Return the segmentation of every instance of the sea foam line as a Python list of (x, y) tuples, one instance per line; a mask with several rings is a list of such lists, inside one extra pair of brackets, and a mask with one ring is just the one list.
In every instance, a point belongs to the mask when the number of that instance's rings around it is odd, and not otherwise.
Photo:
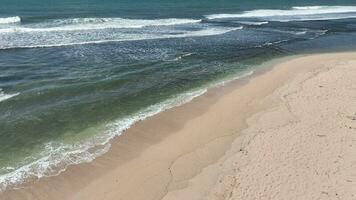
[(52, 32), (75, 31), (90, 30), (113, 29), (136, 28), (142, 28), (152, 26), (171, 26), (176, 25), (196, 23), (200, 23), (202, 20), (192, 19), (175, 18), (159, 19), (136, 19), (114, 18), (71, 18), (69, 19), (62, 19), (50, 20), (40, 23), (23, 26), (13, 27), (0, 29), (0, 33), (15, 33), (38, 32)]
[(0, 49), (4, 49), (25, 48), (41, 48), (54, 47), (69, 46), (76, 45), (97, 44), (114, 42), (131, 41), (149, 40), (158, 39), (183, 38), (188, 37), (198, 37), (218, 35), (224, 34), (232, 31), (239, 30), (243, 29), (243, 25), (239, 27), (221, 28), (209, 28), (201, 30), (195, 31), (188, 31), (178, 34), (174, 34), (152, 35), (136, 35), (136, 37), (128, 38), (123, 38), (103, 40), (98, 40), (78, 42), (61, 43), (61, 41), (56, 41), (55, 43), (51, 44), (38, 44), (32, 45), (34, 44), (26, 45), (0, 46)]
[(238, 21), (238, 23), (245, 25), (250, 25), (259, 26), (264, 25), (270, 23), (267, 21), (259, 22), (255, 21), (257, 22), (251, 21)]

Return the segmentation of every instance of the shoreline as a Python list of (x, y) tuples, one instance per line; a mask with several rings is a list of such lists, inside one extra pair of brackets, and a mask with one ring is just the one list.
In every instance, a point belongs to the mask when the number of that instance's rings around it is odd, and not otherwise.
[[(91, 140), (97, 140), (93, 138), (83, 143), (84, 150), (74, 150), (67, 152), (62, 152), (71, 155), (66, 160), (59, 158), (53, 161), (41, 158), (12, 172), (1, 177), (2, 181), (7, 182), (4, 187), (0, 187), (0, 192), (20, 188), (38, 178), (48, 178), (57, 176), (66, 171), (68, 167), (90, 162), (110, 151), (111, 141), (119, 137), (133, 125), (167, 110), (178, 107), (190, 102), (194, 99), (199, 97), (211, 90), (215, 90), (238, 81), (241, 83), (245, 83), (250, 79), (261, 74), (265, 73), (272, 68), (275, 64), (298, 57), (298, 55), (293, 55), (274, 58), (255, 65), (254, 65), (246, 70), (214, 81), (197, 88), (185, 92), (148, 107), (134, 114), (112, 122), (106, 125), (108, 127), (96, 143), (92, 144)], [(46, 170), (35, 171), (37, 167), (47, 166)], [(90, 158), (83, 157), (83, 153)], [(86, 144), (88, 142), (91, 144)]]
[[(271, 69), (263, 69), (250, 78), (235, 80), (223, 85), (210, 89), (204, 94), (183, 105), (169, 109), (135, 124), (121, 135), (112, 141), (112, 146), (109, 152), (90, 163), (71, 166), (59, 176), (41, 179), (30, 184), (26, 184), (23, 189), (5, 191), (3, 194), (5, 199), (28, 197), (28, 199), (94, 199), (99, 196), (105, 199), (163, 199), (161, 198), (173, 199), (172, 192), (189, 188), (190, 182), (210, 166), (215, 164), (232, 148), (239, 149), (238, 145), (232, 145), (242, 143), (247, 137), (241, 132), (249, 127), (247, 120), (256, 114), (277, 106), (276, 100), (262, 101), (277, 89), (289, 82), (298, 74), (307, 73), (322, 66), (304, 66), (308, 64), (308, 59), (316, 57), (329, 59), (341, 57), (349, 58), (354, 53), (336, 53), (334, 54), (320, 54), (294, 57), (290, 59), (282, 58), (281, 63), (272, 63)], [(207, 191), (221, 174), (216, 170), (208, 175), (209, 181), (200, 182), (199, 191)], [(296, 67), (292, 62), (299, 62), (304, 67)], [(198, 196), (199, 192), (194, 192)]]

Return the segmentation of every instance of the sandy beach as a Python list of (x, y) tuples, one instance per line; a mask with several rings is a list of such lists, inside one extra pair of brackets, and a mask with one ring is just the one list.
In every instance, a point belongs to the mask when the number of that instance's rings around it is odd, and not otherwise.
[(242, 199), (301, 199), (356, 199), (356, 53), (332, 53), (301, 56), (280, 61), (270, 69), (255, 75), (251, 78), (239, 80), (211, 89), (205, 94), (184, 105), (163, 112), (138, 123), (111, 142), (111, 148), (109, 152), (90, 163), (71, 166), (58, 176), (34, 180), (16, 190), (8, 190), (0, 194), (0, 200), (30, 199), (43, 200), (82, 200), (155, 200)]

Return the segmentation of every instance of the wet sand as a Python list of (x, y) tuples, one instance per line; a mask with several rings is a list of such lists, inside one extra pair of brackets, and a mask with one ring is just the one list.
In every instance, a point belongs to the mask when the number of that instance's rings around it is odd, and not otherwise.
[(0, 199), (69, 199), (84, 199), (88, 200), (111, 199), (135, 200), (180, 199), (355, 199), (356, 187), (356, 53), (335, 53), (303, 56), (286, 60), (275, 65), (272, 69), (248, 79), (238, 80), (210, 90), (205, 94), (184, 105), (166, 111), (140, 122), (112, 141), (112, 146), (109, 152), (90, 163), (72, 166), (58, 176), (32, 181), (20, 189), (7, 191), (0, 195)]

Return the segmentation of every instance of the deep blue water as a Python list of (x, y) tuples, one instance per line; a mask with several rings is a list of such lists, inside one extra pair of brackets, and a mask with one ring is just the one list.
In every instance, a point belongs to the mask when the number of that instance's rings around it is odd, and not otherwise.
[(356, 46), (356, 2), (348, 1), (259, 1), (235, 1), (229, 0), (209, 1), (146, 1), (142, 0), (130, 1), (66, 0), (62, 1), (34, 0), (0, 0), (0, 190), (18, 183), (30, 177), (54, 174), (68, 165), (90, 161), (108, 150), (108, 140), (119, 134), (133, 123), (171, 107), (176, 106), (204, 93), (206, 89), (222, 81), (249, 75), (263, 62), (274, 58), (302, 53), (353, 50)]

